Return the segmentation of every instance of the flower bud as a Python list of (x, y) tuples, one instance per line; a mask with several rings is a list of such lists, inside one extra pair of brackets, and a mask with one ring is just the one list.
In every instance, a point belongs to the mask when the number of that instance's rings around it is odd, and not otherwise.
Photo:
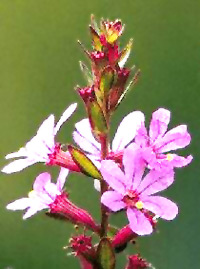
[(121, 68), (117, 73), (117, 79), (115, 84), (110, 92), (109, 97), (109, 108), (112, 112), (114, 110), (118, 103), (124, 91), (126, 83), (129, 77), (130, 73), (130, 69), (126, 68)]
[(89, 101), (86, 108), (88, 113), (90, 123), (92, 131), (93, 134), (98, 141), (101, 141), (102, 137), (107, 133), (108, 129), (107, 123), (102, 109), (96, 100), (92, 100), (90, 101)]
[(95, 250), (92, 244), (92, 238), (91, 236), (87, 236), (83, 234), (84, 235), (73, 236), (69, 241), (70, 245), (69, 246), (73, 251), (74, 255), (78, 257), (81, 265), (81, 268), (86, 269), (93, 269), (93, 264), (95, 260)]
[(92, 85), (91, 87), (87, 87), (81, 88), (77, 87), (77, 90), (79, 94), (83, 100), (86, 106), (88, 105), (86, 104), (90, 101), (92, 101), (96, 99), (95, 96), (94, 88)]
[(144, 269), (151, 268), (151, 264), (149, 264), (146, 260), (142, 258), (137, 254), (136, 255), (132, 255), (128, 257), (129, 260), (127, 265), (125, 269)]
[(117, 41), (117, 40), (122, 33), (123, 29), (123, 28), (122, 24), (120, 20), (115, 20), (114, 22), (106, 21), (103, 20), (101, 24), (102, 33), (105, 37), (107, 42), (110, 44), (112, 44)]
[(130, 225), (128, 225), (124, 227), (120, 230), (119, 230), (112, 240), (112, 246), (116, 249), (117, 249), (125, 245), (131, 240), (132, 240), (137, 237), (137, 234), (134, 233), (129, 226)]

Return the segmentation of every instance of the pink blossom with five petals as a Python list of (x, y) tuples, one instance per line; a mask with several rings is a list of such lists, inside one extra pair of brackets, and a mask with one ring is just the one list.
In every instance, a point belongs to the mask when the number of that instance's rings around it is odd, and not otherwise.
[(135, 141), (140, 147), (143, 153), (143, 157), (147, 163), (149, 168), (158, 170), (162, 171), (164, 169), (172, 169), (175, 167), (182, 167), (188, 165), (192, 160), (192, 156), (183, 157), (173, 153), (166, 153), (178, 149), (183, 148), (190, 144), (191, 137), (187, 130), (187, 125), (180, 125), (168, 131), (167, 132), (168, 125), (170, 121), (170, 111), (164, 108), (160, 108), (152, 114), (152, 118), (150, 123), (149, 132), (149, 136), (145, 126), (144, 121), (141, 127), (135, 137)]
[(111, 190), (104, 192), (101, 198), (101, 202), (111, 210), (115, 212), (122, 210), (126, 210), (131, 230), (138, 235), (146, 235), (152, 233), (153, 230), (151, 218), (148, 212), (152, 212), (155, 216), (167, 220), (171, 220), (175, 218), (178, 212), (178, 208), (176, 204), (170, 200), (162, 196), (154, 195), (158, 192), (162, 191), (170, 186), (174, 180), (174, 174), (173, 170), (163, 173), (153, 170), (152, 170), (143, 177), (145, 169), (145, 164), (141, 155), (141, 152), (136, 144), (132, 143), (128, 148), (124, 150), (123, 161), (124, 170), (123, 172), (113, 160), (104, 160), (101, 164), (101, 172), (104, 179), (113, 190)]
[(68, 120), (77, 107), (76, 102), (67, 108), (62, 115), (59, 121), (55, 125), (55, 119), (54, 115), (50, 115), (41, 125), (38, 130), (36, 135), (28, 142), (26, 143), (25, 147), (20, 148), (19, 151), (9, 154), (4, 158), (8, 159), (15, 158), (20, 158), (16, 160), (5, 166), (1, 171), (8, 174), (20, 171), (29, 166), (38, 162), (43, 162), (47, 164), (50, 162), (50, 156), (55, 152), (56, 148), (55, 136), (64, 122)]
[(26, 213), (24, 214), (23, 219), (26, 219), (37, 213), (39, 211), (50, 208), (50, 206), (55, 200), (58, 195), (61, 195), (63, 186), (64, 186), (69, 170), (64, 168), (61, 168), (56, 184), (51, 182), (51, 177), (49, 173), (41, 173), (36, 179), (33, 185), (33, 189), (30, 193), (29, 191), (28, 197), (25, 197), (17, 200), (7, 205), (7, 209), (15, 211), (16, 210), (22, 210), (27, 209)]

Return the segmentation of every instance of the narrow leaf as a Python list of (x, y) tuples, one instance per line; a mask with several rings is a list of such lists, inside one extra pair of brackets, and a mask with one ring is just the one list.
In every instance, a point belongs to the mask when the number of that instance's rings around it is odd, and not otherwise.
[(101, 175), (99, 171), (89, 158), (79, 149), (76, 148), (69, 144), (68, 149), (74, 161), (79, 167), (82, 172), (88, 176), (93, 178), (100, 179), (101, 179)]
[(92, 13), (91, 18), (91, 25), (99, 35), (100, 31), (100, 30), (95, 19), (94, 15)]
[(107, 238), (102, 238), (98, 246), (97, 251), (97, 256), (98, 264), (99, 264), (101, 269), (114, 269), (115, 267), (115, 256), (114, 251), (112, 247), (112, 245), (109, 239)]
[(90, 31), (92, 39), (92, 43), (95, 50), (100, 51), (101, 51), (102, 47), (102, 46), (99, 35), (98, 34), (92, 26), (89, 26)]
[(125, 89), (123, 93), (120, 97), (118, 101), (118, 103), (116, 107), (116, 109), (124, 98), (131, 88), (133, 86), (137, 83), (139, 75), (140, 75), (140, 70), (138, 70), (134, 76), (133, 78)]
[(120, 55), (120, 58), (118, 64), (120, 68), (123, 68), (130, 54), (133, 42), (133, 39), (130, 39), (130, 40), (126, 46), (122, 51)]
[(78, 43), (86, 55), (90, 58), (91, 58), (90, 53), (89, 52), (81, 42), (80, 40), (77, 40)]
[(81, 70), (82, 71), (84, 76), (86, 80), (89, 84), (90, 85), (94, 84), (93, 83), (93, 80), (92, 75), (90, 71), (86, 65), (82, 62), (81, 61), (79, 62)]

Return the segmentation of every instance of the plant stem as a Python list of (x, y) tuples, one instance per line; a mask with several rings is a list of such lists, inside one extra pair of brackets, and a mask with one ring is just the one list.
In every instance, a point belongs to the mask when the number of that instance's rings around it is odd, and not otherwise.
[[(108, 223), (108, 214), (106, 206), (105, 207), (102, 203), (101, 205), (101, 227), (100, 236), (101, 238), (107, 235)], [(101, 144), (101, 160), (107, 159), (106, 158), (108, 154), (108, 135), (106, 134), (105, 133), (103, 137), (102, 135)], [(106, 180), (101, 179), (101, 196), (106, 190), (107, 192), (108, 187), (106, 182), (104, 181)]]

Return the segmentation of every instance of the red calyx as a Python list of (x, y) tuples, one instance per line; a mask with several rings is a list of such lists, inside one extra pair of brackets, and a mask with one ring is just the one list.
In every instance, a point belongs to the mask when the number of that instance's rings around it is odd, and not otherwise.
[(89, 213), (81, 208), (78, 207), (69, 200), (68, 197), (67, 193), (63, 192), (61, 195), (57, 195), (56, 198), (53, 203), (49, 205), (50, 209), (50, 214), (55, 214), (58, 216), (60, 215), (63, 219), (65, 218), (75, 224), (79, 224), (84, 226), (93, 231), (98, 233), (99, 232), (99, 228)]
[(150, 265), (145, 259), (141, 258), (137, 253), (136, 255), (132, 255), (128, 257), (129, 261), (128, 260), (128, 265), (127, 265), (126, 269), (145, 269), (149, 268)]
[(95, 100), (96, 97), (95, 96), (94, 87), (92, 86), (93, 87), (89, 87), (79, 88), (77, 89), (79, 94), (85, 103), (87, 103), (87, 101), (90, 101)]
[(54, 151), (52, 154), (49, 154), (49, 159), (50, 161), (46, 164), (49, 165), (58, 165), (58, 166), (66, 168), (72, 171), (79, 172), (80, 172), (80, 170), (76, 163), (73, 160), (69, 152), (65, 152), (61, 150), (61, 146), (60, 144), (56, 144)]

